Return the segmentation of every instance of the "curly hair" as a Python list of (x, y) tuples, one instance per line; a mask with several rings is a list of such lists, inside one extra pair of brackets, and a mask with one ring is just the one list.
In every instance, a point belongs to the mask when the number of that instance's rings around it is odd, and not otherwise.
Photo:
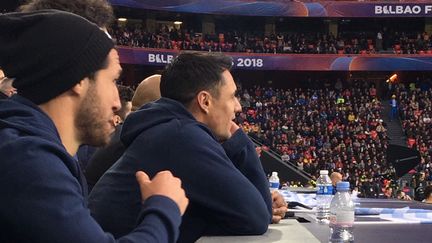
[(81, 16), (85, 18), (94, 23), (100, 27), (107, 27), (114, 21), (114, 17), (113, 8), (107, 0), (30, 0), (23, 5), (19, 6), (19, 11), (24, 12), (37, 11), (35, 10), (53, 9), (70, 12)]

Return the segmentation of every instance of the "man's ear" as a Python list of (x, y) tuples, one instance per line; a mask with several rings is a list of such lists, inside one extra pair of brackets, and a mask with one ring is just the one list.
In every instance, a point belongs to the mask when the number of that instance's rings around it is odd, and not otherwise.
[(212, 100), (211, 94), (209, 92), (205, 91), (202, 91), (197, 94), (197, 99), (196, 97), (198, 104), (199, 108), (205, 113), (208, 114), (209, 112)]
[(70, 90), (73, 94), (78, 95), (82, 95), (86, 93), (88, 88), (89, 84), (90, 81), (88, 77), (86, 77), (72, 87)]

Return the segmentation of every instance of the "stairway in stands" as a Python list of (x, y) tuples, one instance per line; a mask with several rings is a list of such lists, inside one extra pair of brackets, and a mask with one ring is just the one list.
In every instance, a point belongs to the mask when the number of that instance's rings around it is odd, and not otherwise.
[[(381, 116), (384, 122), (387, 126), (386, 127), (387, 131), (387, 135), (389, 138), (389, 144), (399, 145), (402, 146), (407, 147), (407, 142), (406, 144), (407, 139), (403, 131), (400, 120), (396, 119), (390, 120), (390, 113), (391, 111), (390, 100), (383, 100), (382, 103), (384, 109), (381, 113)], [(404, 186), (406, 181), (407, 182), (411, 182), (411, 174), (407, 174), (398, 179), (400, 186)]]
[(381, 113), (381, 116), (384, 122), (387, 126), (386, 127), (387, 131), (387, 135), (389, 138), (389, 143), (391, 144), (398, 145), (406, 147), (406, 137), (402, 129), (402, 127), (399, 119), (396, 119), (390, 120), (389, 116), (391, 111), (390, 100), (383, 100), (382, 103), (384, 109)]

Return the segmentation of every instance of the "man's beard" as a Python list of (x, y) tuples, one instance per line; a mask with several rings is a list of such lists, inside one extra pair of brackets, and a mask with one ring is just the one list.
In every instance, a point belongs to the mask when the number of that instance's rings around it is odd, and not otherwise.
[(87, 93), (79, 109), (75, 120), (75, 124), (78, 130), (78, 137), (83, 145), (84, 144), (94, 146), (103, 146), (109, 143), (111, 132), (111, 127), (109, 124), (109, 119), (103, 112), (104, 109), (101, 106), (100, 99), (96, 91), (96, 85), (90, 81), (90, 85)]

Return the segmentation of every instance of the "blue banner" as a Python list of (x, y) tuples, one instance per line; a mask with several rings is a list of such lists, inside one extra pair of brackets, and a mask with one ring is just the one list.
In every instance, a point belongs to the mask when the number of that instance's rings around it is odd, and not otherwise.
[[(301, 71), (432, 71), (432, 55), (428, 54), (422, 55), (354, 55), (320, 54), (269, 54), (227, 53), (223, 53), (233, 58), (233, 68), (243, 70), (278, 70)], [(179, 52), (174, 50), (166, 50), (146, 48), (137, 48), (123, 47), (119, 46), (118, 49), (121, 63), (155, 66), (164, 66), (169, 63), (177, 56)]]

